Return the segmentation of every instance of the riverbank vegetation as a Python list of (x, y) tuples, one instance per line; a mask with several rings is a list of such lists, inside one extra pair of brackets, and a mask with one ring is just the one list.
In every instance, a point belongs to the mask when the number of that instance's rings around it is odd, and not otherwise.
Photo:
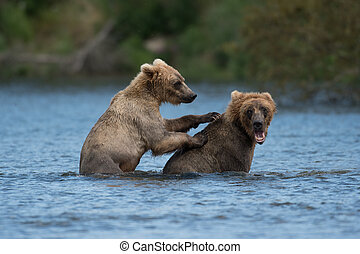
[(131, 1), (101, 0), (3, 0), (0, 4), (0, 74), (2, 78), (24, 76), (90, 75), (126, 75), (133, 76), (143, 62), (151, 62), (155, 57), (160, 57), (179, 68), (187, 79), (199, 81), (229, 82), (238, 81), (268, 83), (283, 86), (292, 83), (310, 90), (318, 86), (347, 91), (360, 97), (359, 87), (360, 77), (360, 2), (356, 0), (254, 0), (229, 0), (221, 1), (189, 0), (177, 1), (173, 0)]

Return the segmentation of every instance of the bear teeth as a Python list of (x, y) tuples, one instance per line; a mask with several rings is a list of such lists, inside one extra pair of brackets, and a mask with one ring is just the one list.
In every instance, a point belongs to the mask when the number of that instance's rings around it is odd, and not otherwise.
[(259, 142), (264, 142), (265, 138), (265, 133), (262, 131), (258, 132), (255, 132), (255, 136), (256, 142), (261, 143)]

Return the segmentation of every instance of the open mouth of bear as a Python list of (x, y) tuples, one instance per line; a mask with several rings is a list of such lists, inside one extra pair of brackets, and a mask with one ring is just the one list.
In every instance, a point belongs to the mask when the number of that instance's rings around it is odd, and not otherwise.
[(265, 140), (266, 136), (265, 138), (265, 134), (264, 131), (255, 131), (255, 139), (258, 144), (263, 144)]

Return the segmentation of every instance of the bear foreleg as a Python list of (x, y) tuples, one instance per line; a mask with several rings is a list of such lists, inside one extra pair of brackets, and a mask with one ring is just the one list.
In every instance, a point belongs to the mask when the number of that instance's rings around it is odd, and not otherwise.
[(175, 151), (176, 150), (182, 148), (186, 148), (188, 149), (202, 147), (207, 141), (207, 136), (205, 135), (197, 135), (194, 137), (192, 137), (184, 133), (174, 132), (176, 133), (169, 133), (161, 140), (151, 149), (153, 154), (155, 156)]
[(219, 113), (215, 112), (210, 112), (210, 113), (202, 115), (187, 115), (179, 118), (173, 119), (165, 119), (165, 127), (167, 131), (176, 132), (187, 132), (192, 128), (197, 128), (199, 124), (204, 123), (211, 122), (216, 120), (221, 116)]

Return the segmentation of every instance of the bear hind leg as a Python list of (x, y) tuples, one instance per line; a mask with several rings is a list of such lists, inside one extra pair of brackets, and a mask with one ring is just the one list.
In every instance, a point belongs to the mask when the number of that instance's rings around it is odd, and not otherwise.
[(81, 174), (119, 174), (123, 172), (120, 167), (118, 163), (115, 163), (113, 159), (109, 156), (95, 156), (81, 164), (80, 173)]

